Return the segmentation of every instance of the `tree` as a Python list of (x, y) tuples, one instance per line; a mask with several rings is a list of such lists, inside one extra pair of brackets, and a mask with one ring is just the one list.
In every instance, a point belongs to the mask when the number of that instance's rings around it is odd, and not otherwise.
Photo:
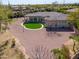
[(61, 49), (57, 48), (58, 49), (54, 49), (50, 52), (53, 52), (55, 57), (55, 59), (70, 59), (70, 53), (68, 48), (63, 45)]
[(77, 34), (78, 36), (79, 32), (79, 9), (76, 10), (76, 11), (69, 14), (68, 19), (68, 21), (69, 19), (72, 24), (75, 30), (74, 29), (76, 35)]
[[(73, 48), (74, 54), (78, 53), (76, 52), (79, 51), (79, 48), (76, 47), (76, 42), (78, 42), (79, 44), (79, 35), (74, 35), (70, 37), (73, 41)], [(77, 48), (77, 49), (76, 50), (76, 48)]]
[(76, 10), (76, 11), (69, 14), (68, 19), (69, 20), (71, 20), (75, 26), (79, 23), (77, 22), (79, 19), (79, 9)]
[(11, 20), (10, 16), (12, 15), (12, 12), (9, 8), (2, 5), (0, 5), (0, 32), (2, 32), (3, 28), (2, 24), (3, 25), (5, 25), (5, 29), (7, 27)]
[(42, 46), (38, 46), (36, 47), (31, 51), (31, 55), (32, 55), (31, 59), (52, 59), (52, 56), (50, 51), (46, 48)]
[(22, 6), (20, 5), (19, 4), (19, 9), (18, 16), (20, 17), (24, 16), (24, 11)]

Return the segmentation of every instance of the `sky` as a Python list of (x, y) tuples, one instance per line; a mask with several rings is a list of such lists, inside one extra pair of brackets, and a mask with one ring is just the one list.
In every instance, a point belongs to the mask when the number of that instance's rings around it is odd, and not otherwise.
[(53, 4), (51, 3), (57, 1), (59, 3), (64, 3), (62, 2), (69, 3), (79, 3), (79, 0), (2, 0), (0, 1), (4, 4), (8, 4), (8, 2), (13, 5), (20, 4)]

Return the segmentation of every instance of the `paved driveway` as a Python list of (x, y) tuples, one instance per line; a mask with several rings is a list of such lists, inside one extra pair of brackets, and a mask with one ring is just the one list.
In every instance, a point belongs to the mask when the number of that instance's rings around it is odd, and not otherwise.
[(70, 36), (72, 32), (47, 32), (44, 27), (42, 30), (34, 31), (24, 29), (21, 25), (20, 25), (22, 21), (21, 20), (17, 20), (19, 21), (16, 21), (16, 23), (11, 25), (10, 28), (11, 33), (12, 32), (15, 37), (19, 39), (21, 43), (25, 48), (27, 53), (30, 54), (31, 52), (30, 51), (37, 46), (43, 46), (51, 50), (52, 49), (57, 48), (62, 46), (62, 44), (64, 44), (68, 39), (69, 41), (69, 36)]

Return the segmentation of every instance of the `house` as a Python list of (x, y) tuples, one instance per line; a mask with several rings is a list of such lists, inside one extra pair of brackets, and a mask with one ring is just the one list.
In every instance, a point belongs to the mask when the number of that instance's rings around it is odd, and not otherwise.
[(27, 22), (40, 22), (46, 25), (46, 28), (50, 28), (52, 30), (53, 28), (53, 30), (66, 29), (70, 29), (74, 26), (71, 26), (71, 24), (67, 18), (68, 15), (66, 14), (55, 12), (35, 12), (37, 13), (33, 13), (25, 15), (25, 18)]

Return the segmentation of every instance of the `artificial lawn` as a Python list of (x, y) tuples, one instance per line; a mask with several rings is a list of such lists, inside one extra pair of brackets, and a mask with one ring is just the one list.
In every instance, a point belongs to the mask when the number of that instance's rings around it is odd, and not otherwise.
[(31, 29), (37, 29), (42, 27), (41, 23), (27, 23), (23, 25), (26, 26), (24, 27)]

